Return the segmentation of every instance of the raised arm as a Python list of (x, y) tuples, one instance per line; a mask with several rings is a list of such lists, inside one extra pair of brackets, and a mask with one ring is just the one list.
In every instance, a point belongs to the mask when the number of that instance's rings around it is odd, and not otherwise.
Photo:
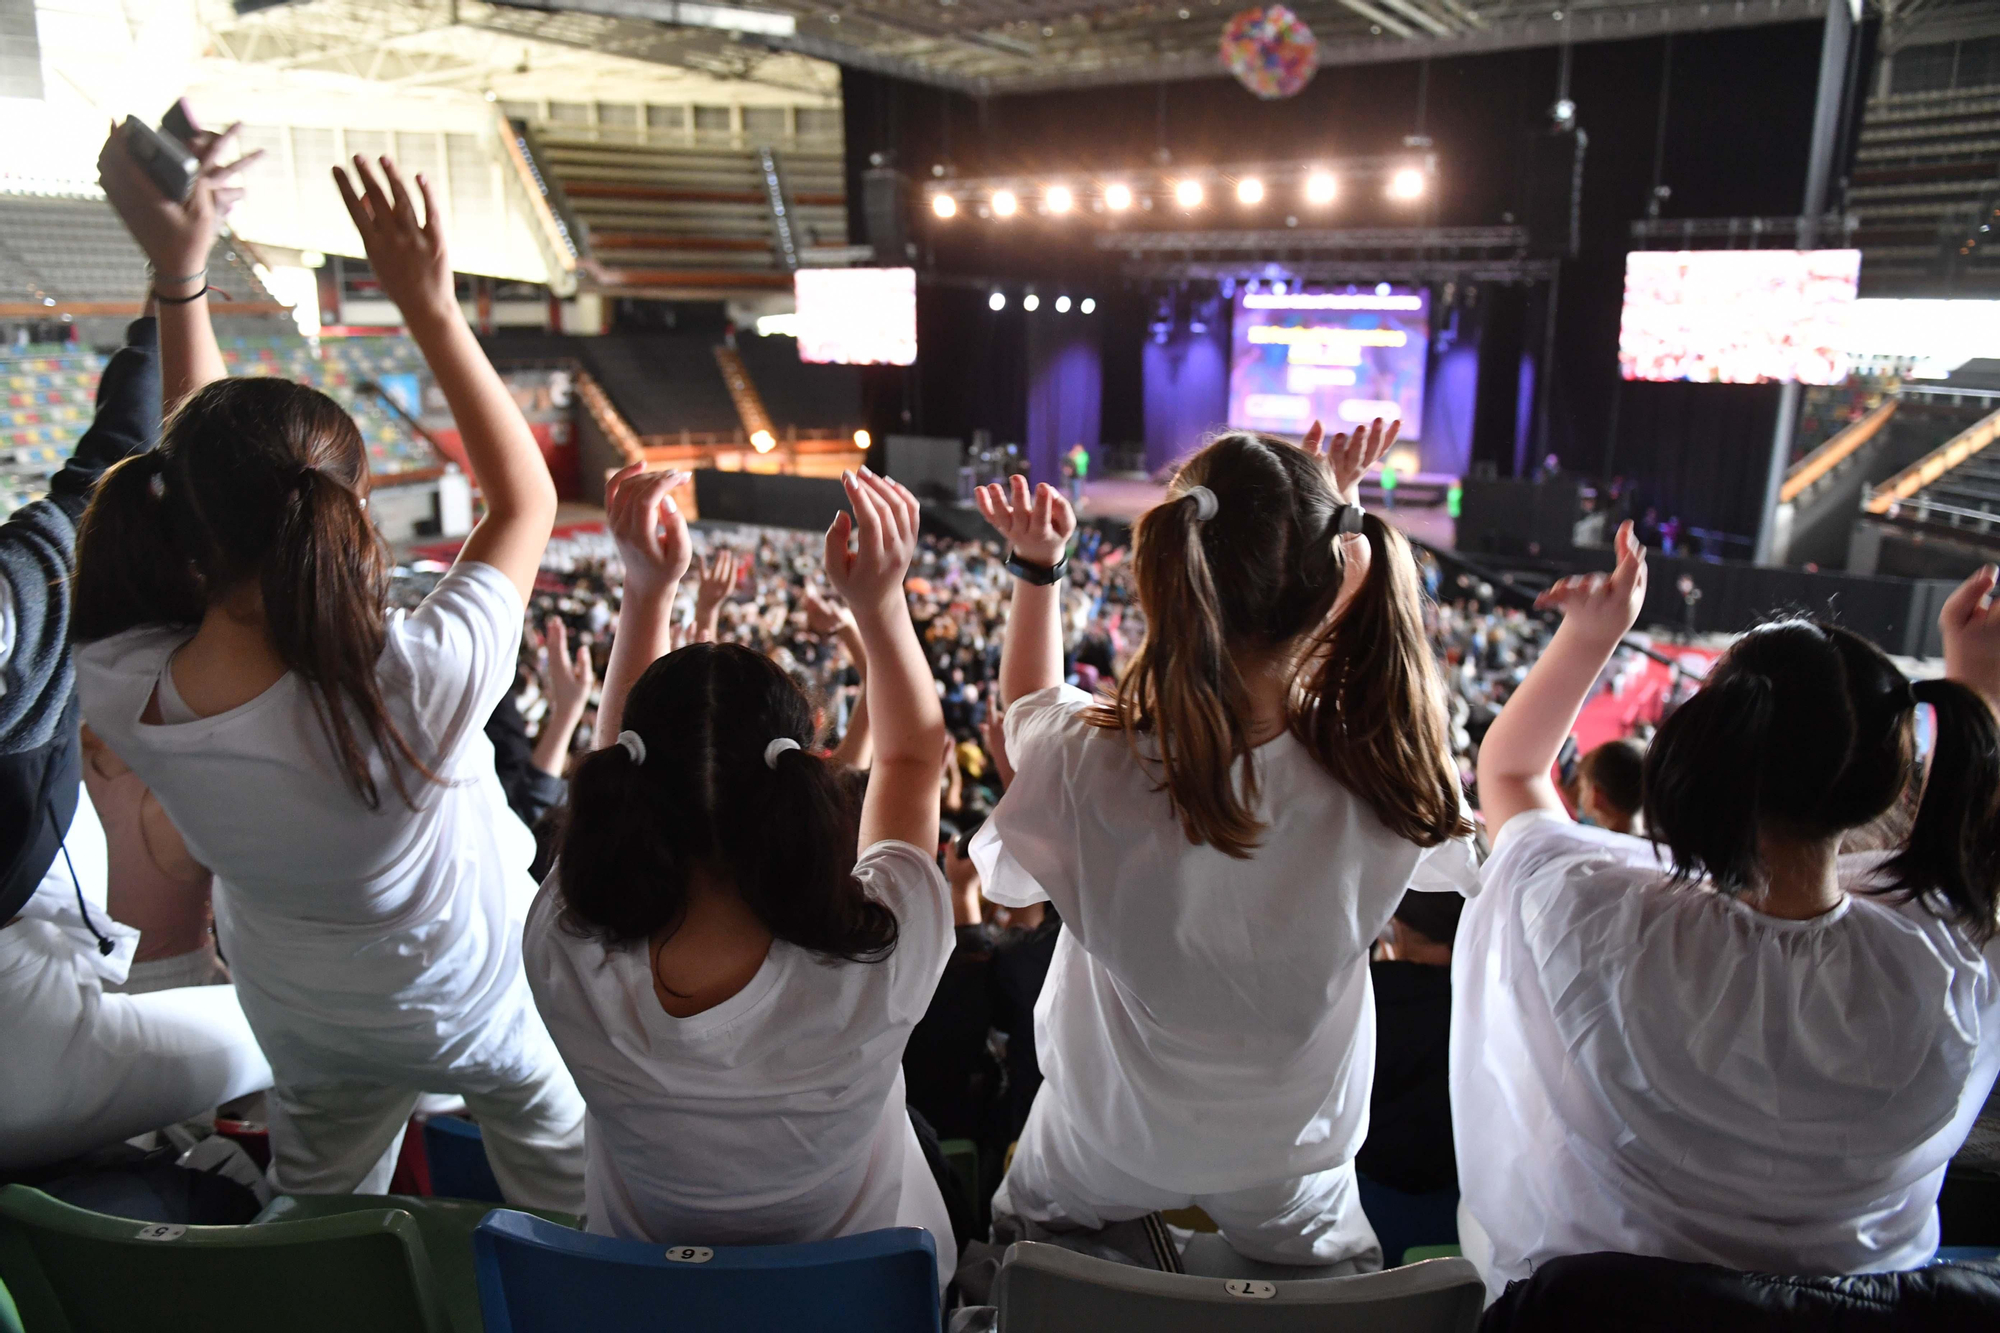
[(340, 167), (333, 168), (334, 179), (363, 242), (372, 271), (386, 294), (395, 302), (450, 408), (487, 511), (462, 548), (459, 558), (493, 565), (514, 583), (524, 602), (528, 600), (553, 524), (558, 499), (544, 459), (517, 405), (468, 327), (457, 302), (441, 216), (429, 182), (421, 173), (414, 180), (423, 200), (421, 214), (390, 158), (379, 158), (381, 179), (362, 157), (353, 160), (359, 191)]
[(1507, 821), (1525, 810), (1540, 810), (1567, 817), (1549, 772), (1601, 670), (1635, 620), (1643, 603), (1647, 580), (1643, 547), (1633, 538), (1629, 520), (1617, 532), (1618, 563), (1615, 572), (1562, 579), (1537, 599), (1537, 608), (1561, 608), (1564, 618), (1550, 644), (1500, 712), (1481, 745), (1478, 763), (1478, 792), (1490, 836), (1497, 839)]
[(812, 584), (807, 583), (802, 598), (808, 629), (823, 638), (835, 638), (844, 646), (861, 680), (862, 695), (849, 715), (847, 728), (839, 744), (828, 758), (835, 766), (861, 771), (869, 770), (872, 761), (873, 743), (866, 694), (868, 674), (866, 649), (852, 613), (824, 598)]
[(875, 735), (874, 761), (861, 815), (858, 845), (864, 848), (890, 838), (928, 849), (935, 846), (939, 811), (939, 755), (946, 729), (928, 664), (910, 618), (902, 583), (917, 542), (919, 505), (908, 489), (864, 470), (843, 477), (853, 515), (839, 514), (827, 534), (824, 559), (828, 579), (851, 607), (868, 663), (866, 697)]
[(700, 568), (696, 595), (694, 626), (690, 642), (718, 642), (720, 635), (719, 622), (720, 608), (737, 586), (743, 568), (748, 562), (728, 548), (718, 547)]
[(671, 616), (678, 589), (692, 559), (692, 546), (686, 523), (670, 493), (688, 478), (681, 471), (644, 472), (644, 464), (633, 464), (614, 474), (607, 487), (606, 517), (625, 570), (624, 592), (618, 624), (606, 669), (592, 745), (598, 750), (614, 745), (622, 725), (623, 702), (640, 675), (656, 660), (671, 651)]
[(158, 310), (162, 400), (168, 413), (192, 392), (227, 375), (212, 328), (208, 303), (208, 261), (222, 221), (244, 191), (234, 183), (241, 169), (261, 154), (253, 153), (224, 162), (239, 126), (218, 134), (198, 132), (189, 146), (200, 164), (193, 189), (186, 203), (165, 197), (130, 152), (122, 128), (114, 127), (99, 156), (100, 181), (108, 200), (148, 259)]
[[(999, 680), (1003, 704), (1010, 705), (1023, 696), (1062, 684), (1062, 579), (1040, 586), (1016, 577), (1005, 631)], [(1012, 555), (1035, 565), (1051, 567), (1063, 560), (1077, 524), (1068, 501), (1045, 483), (1031, 493), (1025, 478), (1016, 475), (1008, 485), (994, 484), (979, 488), (975, 496), (980, 513), (1008, 542)]]
[(559, 778), (564, 776), (572, 738), (584, 715), (594, 680), (589, 644), (580, 644), (573, 655), (569, 652), (567, 629), (560, 617), (551, 617), (545, 628), (549, 706), (532, 753), (532, 764), (542, 773)]

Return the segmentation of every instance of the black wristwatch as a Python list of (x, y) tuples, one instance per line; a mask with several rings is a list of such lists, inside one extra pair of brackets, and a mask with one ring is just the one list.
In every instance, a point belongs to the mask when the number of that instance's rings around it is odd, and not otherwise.
[(1029, 584), (1037, 586), (1046, 586), (1054, 584), (1063, 578), (1068, 562), (1067, 553), (1051, 566), (1025, 560), (1011, 550), (1004, 565), (1009, 573)]

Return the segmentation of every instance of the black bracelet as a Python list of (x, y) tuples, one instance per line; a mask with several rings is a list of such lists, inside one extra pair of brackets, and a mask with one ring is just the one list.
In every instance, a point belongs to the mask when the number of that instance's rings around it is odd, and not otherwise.
[(170, 297), (162, 295), (155, 288), (153, 292), (154, 299), (161, 304), (182, 305), (189, 304), (206, 296), (212, 290), (211, 286), (205, 283), (199, 290), (189, 296), (181, 297)]

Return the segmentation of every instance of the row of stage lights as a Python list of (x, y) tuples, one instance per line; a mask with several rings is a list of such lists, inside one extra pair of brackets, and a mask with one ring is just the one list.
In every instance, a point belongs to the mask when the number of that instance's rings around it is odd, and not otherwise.
[[(1085, 297), (1073, 304), (1068, 294), (1060, 294), (1052, 301), (1053, 310), (1058, 314), (1067, 314), (1073, 309), (1079, 314), (1090, 315), (1096, 312), (1097, 303), (1093, 297)], [(987, 304), (990, 310), (996, 313), (1004, 311), (1009, 303), (1005, 291), (996, 289), (990, 293)], [(1022, 297), (1021, 308), (1028, 313), (1036, 313), (1042, 304), (1039, 294), (1029, 291)]]
[[(1137, 207), (1152, 208), (1152, 198), (1140, 194), (1128, 183), (1113, 180), (1087, 196), (1068, 184), (1053, 183), (1041, 188), (1038, 211), (1047, 216), (1067, 216), (1088, 205), (1091, 211), (1118, 214)], [(986, 190), (973, 185), (962, 192), (939, 188), (930, 193), (930, 210), (941, 220), (953, 219), (970, 202), (982, 217), (1010, 219), (1030, 206), (1029, 192), (1004, 184)], [(1428, 173), (1418, 166), (1408, 165), (1386, 171), (1383, 195), (1392, 202), (1412, 205), (1428, 193)], [(1309, 170), (1297, 187), (1305, 203), (1318, 208), (1333, 205), (1342, 195), (1341, 178), (1330, 170)], [(1211, 186), (1200, 178), (1189, 176), (1163, 182), (1162, 196), (1187, 213), (1206, 206)], [(1238, 203), (1248, 208), (1263, 204), (1270, 194), (1264, 179), (1256, 174), (1233, 178), (1233, 193)], [(1230, 184), (1226, 176), (1219, 184)]]

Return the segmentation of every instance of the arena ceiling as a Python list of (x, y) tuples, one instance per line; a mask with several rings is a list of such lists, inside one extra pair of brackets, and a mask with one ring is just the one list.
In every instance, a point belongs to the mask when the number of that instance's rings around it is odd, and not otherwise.
[[(393, 83), (476, 88), (488, 86), (495, 71), (518, 71), (540, 51), (569, 77), (642, 62), (824, 93), (831, 73), (819, 61), (853, 66), (979, 95), (1217, 75), (1217, 37), (1225, 19), (1250, 0), (751, 0), (710, 3), (668, 0), (213, 0), (208, 25), (218, 55), (256, 63), (329, 69)], [(1320, 39), (1322, 65), (1340, 66), (1820, 18), (1829, 0), (1290, 0)], [(1885, 45), (1975, 35), (1993, 26), (1994, 0), (1868, 0), (1868, 8), (1885, 19)]]

